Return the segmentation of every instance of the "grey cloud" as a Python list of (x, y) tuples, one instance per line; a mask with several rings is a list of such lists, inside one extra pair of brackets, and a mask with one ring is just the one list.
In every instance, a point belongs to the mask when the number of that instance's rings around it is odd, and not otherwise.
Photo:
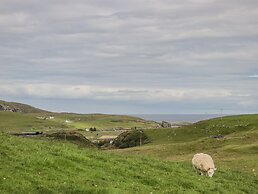
[(258, 75), (256, 74), (254, 75), (250, 75), (247, 77), (252, 78), (258, 78)]
[(232, 101), (253, 102), (254, 92), (257, 80), (255, 76), (249, 76), (258, 74), (258, 19), (258, 2), (254, 0), (231, 0), (227, 1), (217, 0), (189, 0), (185, 1), (175, 0), (171, 1), (163, 0), (134, 0), (130, 1), (106, 0), (44, 1), (27, 0), (23, 1), (15, 0), (11, 1), (3, 0), (0, 4), (0, 68), (0, 86), (4, 86), (7, 82), (12, 83), (31, 84), (80, 85), (92, 85), (113, 88), (125, 88), (124, 93), (129, 88), (138, 88), (136, 91), (130, 89), (125, 95), (134, 99), (135, 93), (141, 93), (140, 88), (157, 91), (158, 89), (189, 88), (201, 89), (206, 88), (227, 90), (232, 92)]

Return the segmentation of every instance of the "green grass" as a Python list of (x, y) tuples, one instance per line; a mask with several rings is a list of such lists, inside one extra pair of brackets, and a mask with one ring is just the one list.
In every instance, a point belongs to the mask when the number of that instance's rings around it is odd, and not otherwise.
[(224, 168), (220, 168), (213, 178), (201, 176), (194, 172), (190, 162), (180, 162), (164, 161), (148, 157), (123, 155), (108, 153), (94, 149), (80, 148), (73, 144), (67, 142), (40, 140), (25, 138), (13, 137), (0, 132), (0, 189), (1, 193), (113, 193), (191, 193), (256, 193), (258, 188), (257, 176), (251, 176), (247, 173)]
[[(50, 112), (44, 113), (20, 113), (4, 111), (0, 111), (0, 131), (6, 131), (10, 132), (19, 131), (42, 130), (49, 131), (53, 131), (63, 129), (82, 129), (86, 128), (95, 127), (99, 130), (110, 128), (116, 128), (147, 127), (155, 126), (157, 124), (154, 122), (149, 122), (136, 117), (125, 116), (121, 115), (116, 115), (94, 114), (85, 114), (63, 113), (48, 113)], [(73, 122), (70, 123), (66, 123), (65, 120), (69, 120)], [(48, 119), (51, 115), (55, 119)], [(40, 119), (36, 117), (48, 118), (46, 119)]]
[(56, 118), (59, 122), (63, 122), (67, 119), (68, 119), (72, 122), (67, 125), (77, 128), (86, 128), (95, 127), (100, 130), (104, 129), (117, 128), (129, 128), (136, 127), (140, 128), (153, 127), (157, 125), (155, 122), (148, 121), (135, 117), (123, 115), (115, 115), (95, 114), (86, 114), (82, 115), (78, 114), (56, 114)]
[(45, 130), (52, 130), (63, 129), (68, 128), (68, 126), (64, 124), (60, 123), (50, 120), (45, 120), (37, 119), (35, 114), (31, 114), (17, 113), (0, 111), (0, 131), (13, 132), (26, 131)]
[[(133, 127), (137, 125), (147, 127), (154, 126), (155, 122), (146, 122), (138, 118), (128, 116), (93, 114), (89, 115), (41, 112), (37, 113), (16, 113), (0, 111), (0, 193), (152, 193), (257, 193), (258, 189), (258, 115), (251, 115), (233, 116), (214, 119), (199, 122), (192, 125), (168, 129), (147, 129), (143, 130), (152, 142), (143, 146), (119, 150), (105, 151), (94, 148), (86, 148), (67, 141), (33, 138), (24, 138), (7, 135), (6, 132), (37, 130), (54, 131), (62, 129), (68, 129), (95, 127), (100, 128)], [(191, 168), (191, 157), (198, 152), (209, 153), (214, 159), (217, 170), (213, 178), (200, 176)], [(80, 131), (85, 136), (94, 139), (102, 135), (115, 135), (117, 131), (107, 131), (88, 132)], [(50, 115), (56, 117), (52, 120), (37, 119), (38, 116), (49, 117)], [(215, 139), (210, 136), (222, 134), (224, 139)], [(67, 118), (73, 122), (68, 124), (64, 122)]]
[[(146, 129), (145, 132), (151, 141), (150, 143), (140, 147), (129, 148), (122, 150), (115, 150), (115, 152), (142, 155), (142, 154), (158, 158), (167, 160), (186, 161), (190, 161), (195, 153), (201, 152), (210, 154), (214, 159), (219, 168), (235, 169), (236, 170), (248, 172), (251, 176), (254, 174), (253, 169), (258, 170), (258, 115), (243, 115), (241, 116), (233, 116), (213, 119), (199, 122), (191, 125), (178, 128), (164, 129)], [(212, 136), (221, 134), (225, 137), (222, 139), (215, 139), (210, 137)]]
[[(7, 105), (12, 108), (16, 108), (23, 113), (14, 113), (10, 112), (0, 111), (0, 129), (4, 129), (6, 131), (18, 131), (27, 130), (31, 127), (42, 129), (46, 129), (50, 126), (55, 129), (58, 128), (89, 128), (94, 127), (100, 130), (104, 129), (117, 128), (132, 128), (136, 127), (139, 128), (143, 128), (156, 127), (157, 123), (150, 121), (146, 121), (140, 118), (124, 115), (97, 114), (86, 114), (64, 113), (58, 113), (50, 112), (33, 107), (25, 104), (13, 102), (8, 102), (0, 100), (0, 105)], [(49, 118), (51, 115), (55, 119), (48, 119), (44, 120), (35, 118), (38, 117)], [(69, 123), (65, 123), (66, 120), (72, 121)]]

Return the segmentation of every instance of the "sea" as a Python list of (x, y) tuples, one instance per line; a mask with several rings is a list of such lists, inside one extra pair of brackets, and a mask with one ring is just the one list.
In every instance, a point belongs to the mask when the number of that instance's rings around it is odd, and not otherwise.
[(212, 118), (221, 117), (221, 115), (215, 114), (137, 114), (132, 116), (136, 116), (146, 120), (149, 120), (159, 122), (165, 121), (173, 123), (185, 122), (194, 123), (203, 120), (211, 119)]

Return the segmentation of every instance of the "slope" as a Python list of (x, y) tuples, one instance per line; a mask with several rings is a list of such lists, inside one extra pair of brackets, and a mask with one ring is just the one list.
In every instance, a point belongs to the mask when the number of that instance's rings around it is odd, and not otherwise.
[(240, 115), (238, 116), (231, 116), (203, 121), (191, 125), (178, 128), (158, 129), (148, 129), (144, 131), (145, 133), (151, 141), (149, 144), (139, 147), (130, 148), (122, 150), (115, 150), (115, 152), (120, 152), (134, 154), (147, 155), (166, 160), (190, 161), (194, 154), (202, 152), (210, 154), (214, 158), (215, 162), (220, 168), (233, 169), (239, 171), (243, 171), (247, 172), (252, 176), (256, 175), (258, 168), (258, 115)]
[(11, 109), (11, 110), (15, 110), (15, 109), (19, 111), (17, 112), (30, 113), (47, 113), (47, 111), (33, 107), (29, 105), (21, 103), (13, 102), (9, 102), (1, 100), (0, 101), (0, 105), (4, 105)]
[(56, 141), (39, 140), (15, 137), (0, 133), (0, 189), (1, 193), (113, 193), (197, 193), (254, 193), (258, 190), (256, 177), (249, 177), (248, 173), (225, 170), (219, 171), (212, 179), (200, 176), (192, 170), (190, 163), (186, 162), (177, 162), (165, 161), (137, 156), (127, 156), (104, 152), (93, 149), (80, 148), (73, 144)]
[(4, 111), (0, 111), (0, 131), (11, 132), (32, 131), (49, 131), (63, 129), (67, 129), (68, 127), (65, 123), (61, 123), (50, 120), (38, 119), (36, 115), (32, 114)]
[[(133, 128), (146, 128), (153, 127), (157, 126), (157, 123), (152, 121), (146, 121), (140, 118), (131, 116), (123, 115), (99, 114), (87, 114), (65, 113), (58, 113), (45, 111), (28, 105), (14, 102), (10, 102), (0, 101), (0, 130), (8, 131), (9, 129), (13, 131), (17, 131), (28, 130), (32, 128), (43, 130), (54, 130), (62, 128), (74, 128), (81, 129), (94, 127), (100, 130), (106, 129)], [(1, 111), (1, 106), (7, 106), (8, 111)]]

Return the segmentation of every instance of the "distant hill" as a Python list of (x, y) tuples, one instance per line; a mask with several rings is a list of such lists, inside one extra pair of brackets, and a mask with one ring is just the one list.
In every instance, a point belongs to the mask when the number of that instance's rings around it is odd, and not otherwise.
[(51, 112), (36, 108), (29, 105), (24, 104), (15, 102), (8, 102), (0, 100), (0, 131), (4, 131), (15, 132), (33, 130), (39, 130), (43, 131), (48, 130), (54, 131), (52, 130), (68, 129), (66, 128), (74, 129), (97, 128), (98, 130), (109, 129), (117, 129), (146, 128), (152, 128), (158, 125), (156, 122), (146, 121), (140, 118), (124, 115), (97, 114), (87, 114), (65, 113), (59, 113)]
[(29, 105), (15, 102), (9, 102), (1, 100), (0, 101), (0, 111), (6, 111), (15, 112), (32, 113), (46, 113), (49, 111), (47, 111), (33, 107)]
[(166, 159), (189, 160), (195, 152), (204, 152), (211, 153), (218, 158), (222, 158), (226, 156), (231, 159), (230, 157), (236, 158), (237, 157), (243, 157), (244, 154), (247, 159), (248, 155), (252, 157), (256, 152), (258, 157), (258, 114), (252, 114), (246, 115), (229, 116), (207, 120), (198, 122), (191, 125), (174, 128), (146, 129), (144, 131), (151, 143), (145, 145), (145, 146), (123, 150), (125, 152), (156, 156), (159, 158)]

